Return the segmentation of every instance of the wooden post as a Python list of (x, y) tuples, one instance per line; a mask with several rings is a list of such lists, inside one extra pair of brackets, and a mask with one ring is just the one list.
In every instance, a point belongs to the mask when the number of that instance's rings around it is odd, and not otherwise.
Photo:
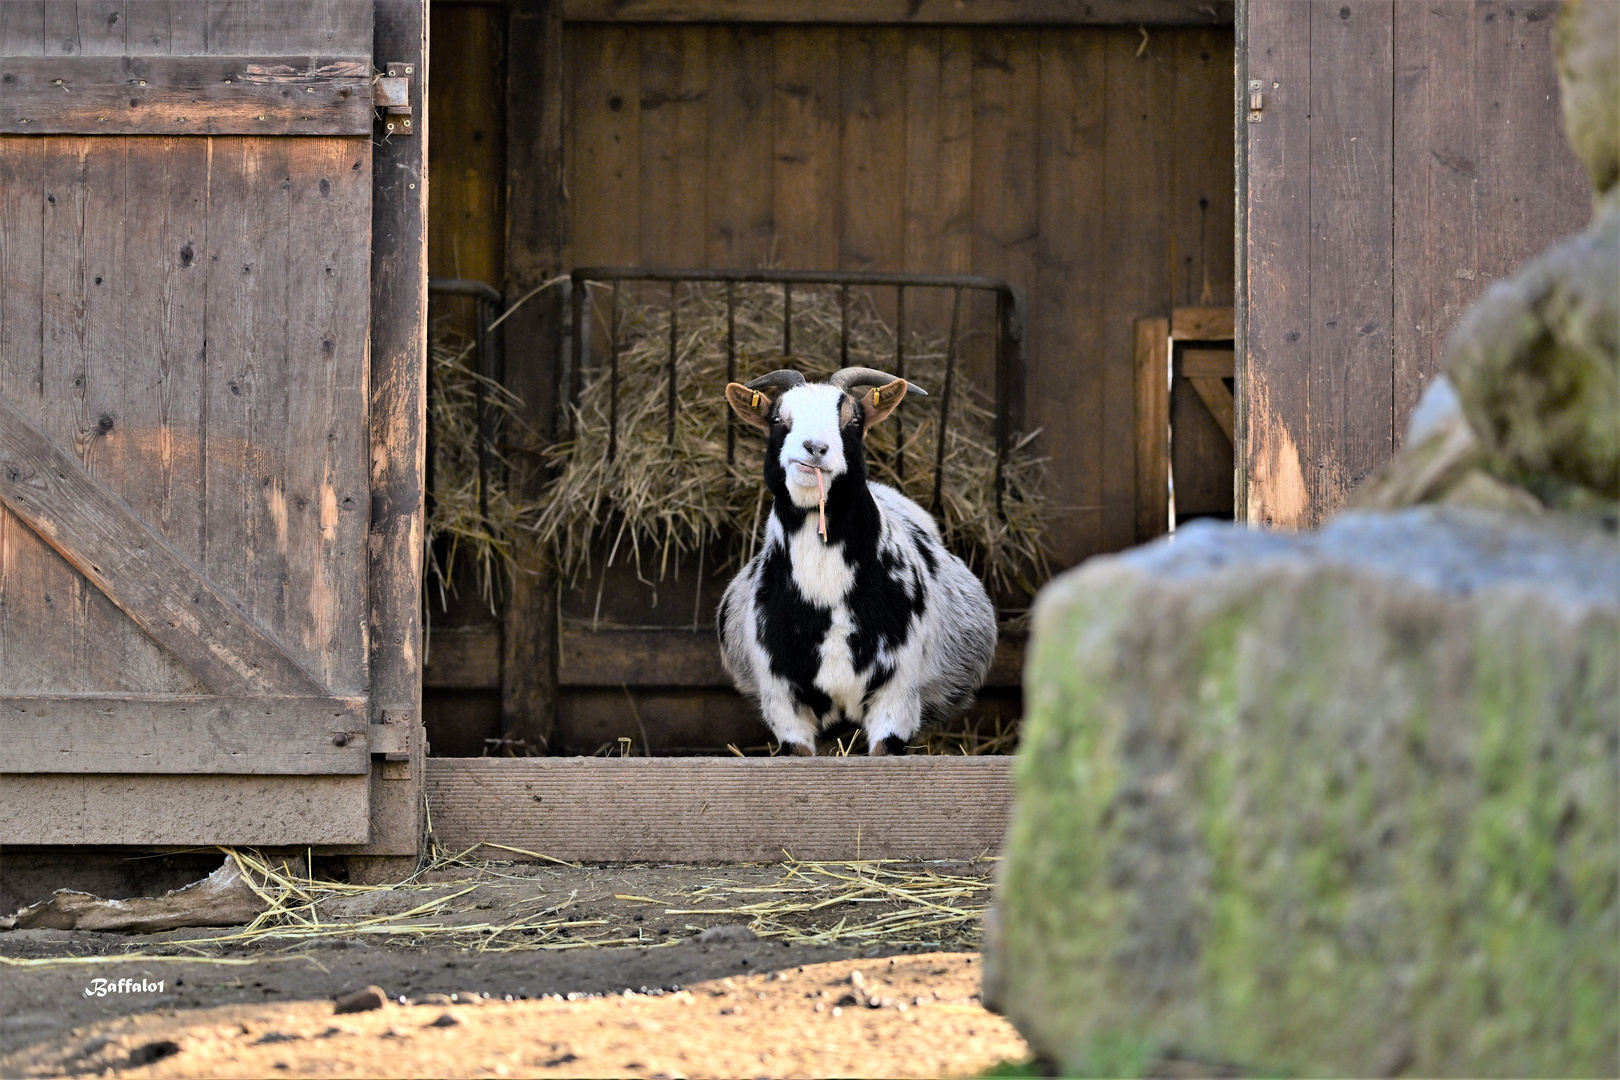
[[(517, 0), (510, 7), (508, 37), (506, 252), (505, 294), (509, 304), (516, 303), (562, 271), (567, 215), (563, 181), (563, 26), (560, 0)], [(539, 753), (548, 750), (556, 712), (556, 580), (544, 547), (527, 536), (514, 545), (519, 569), (506, 600), (503, 626), (502, 725), (505, 738), (522, 741)], [(526, 300), (505, 322), (506, 386), (523, 401), (518, 415), (527, 429), (522, 445), (511, 447), (514, 489), (525, 499), (537, 496), (545, 478), (538, 452), (542, 440), (552, 435), (558, 404), (555, 394), (564, 291), (555, 285)]]
[(375, 10), (375, 55), (379, 64), (402, 63), (415, 67), (410, 87), (416, 135), (374, 141), (374, 171), (370, 421), (372, 509), (368, 541), (371, 722), (407, 724), (409, 760), (373, 762), (370, 843), (355, 853), (368, 856), (416, 856), (423, 834), (423, 783), (426, 749), (421, 717), (421, 611), (427, 286), (427, 79), (428, 33), (426, 0), (378, 0)]
[(1140, 544), (1168, 532), (1169, 408), (1169, 372), (1170, 320), (1162, 317), (1136, 319), (1134, 343), (1136, 399), (1136, 462), (1137, 484), (1136, 513), (1136, 540)]

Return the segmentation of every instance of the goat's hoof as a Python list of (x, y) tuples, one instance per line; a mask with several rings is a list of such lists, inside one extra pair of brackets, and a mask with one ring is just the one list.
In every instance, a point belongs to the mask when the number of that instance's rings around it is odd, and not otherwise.
[(892, 735), (870, 745), (869, 756), (904, 756), (907, 752), (907, 740)]
[(814, 750), (813, 746), (800, 743), (783, 741), (779, 746), (779, 756), (814, 756)]

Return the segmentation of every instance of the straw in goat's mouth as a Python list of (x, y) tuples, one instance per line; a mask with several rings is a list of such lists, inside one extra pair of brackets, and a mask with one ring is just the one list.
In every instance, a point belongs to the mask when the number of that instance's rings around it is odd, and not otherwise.
[(817, 476), (818, 494), (818, 531), (824, 544), (828, 541), (825, 513), (825, 490), (822, 471), (819, 467), (812, 466), (815, 470)]

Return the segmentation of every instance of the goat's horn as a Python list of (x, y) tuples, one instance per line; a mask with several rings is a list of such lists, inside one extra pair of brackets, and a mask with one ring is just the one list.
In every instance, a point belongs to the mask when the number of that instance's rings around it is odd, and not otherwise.
[[(847, 389), (858, 386), (881, 386), (896, 381), (897, 377), (875, 369), (864, 367), (851, 367), (839, 370), (829, 377), (828, 383), (841, 389)], [(907, 392), (921, 396), (929, 396), (925, 390), (907, 380)]]
[(774, 389), (781, 389), (785, 390), (804, 385), (806, 381), (804, 376), (800, 372), (790, 369), (778, 369), (751, 381), (746, 384), (747, 389), (753, 390)]

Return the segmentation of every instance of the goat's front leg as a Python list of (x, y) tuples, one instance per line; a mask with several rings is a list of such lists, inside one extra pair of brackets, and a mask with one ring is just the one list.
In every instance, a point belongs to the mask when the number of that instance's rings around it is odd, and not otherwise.
[(875, 756), (904, 754), (909, 742), (921, 728), (921, 700), (918, 688), (891, 681), (876, 694), (867, 709), (863, 725), (868, 741), (868, 755)]
[(792, 756), (814, 756), (817, 726), (813, 713), (798, 701), (786, 681), (773, 676), (768, 676), (762, 681), (760, 701), (763, 719), (779, 743), (781, 754)]

